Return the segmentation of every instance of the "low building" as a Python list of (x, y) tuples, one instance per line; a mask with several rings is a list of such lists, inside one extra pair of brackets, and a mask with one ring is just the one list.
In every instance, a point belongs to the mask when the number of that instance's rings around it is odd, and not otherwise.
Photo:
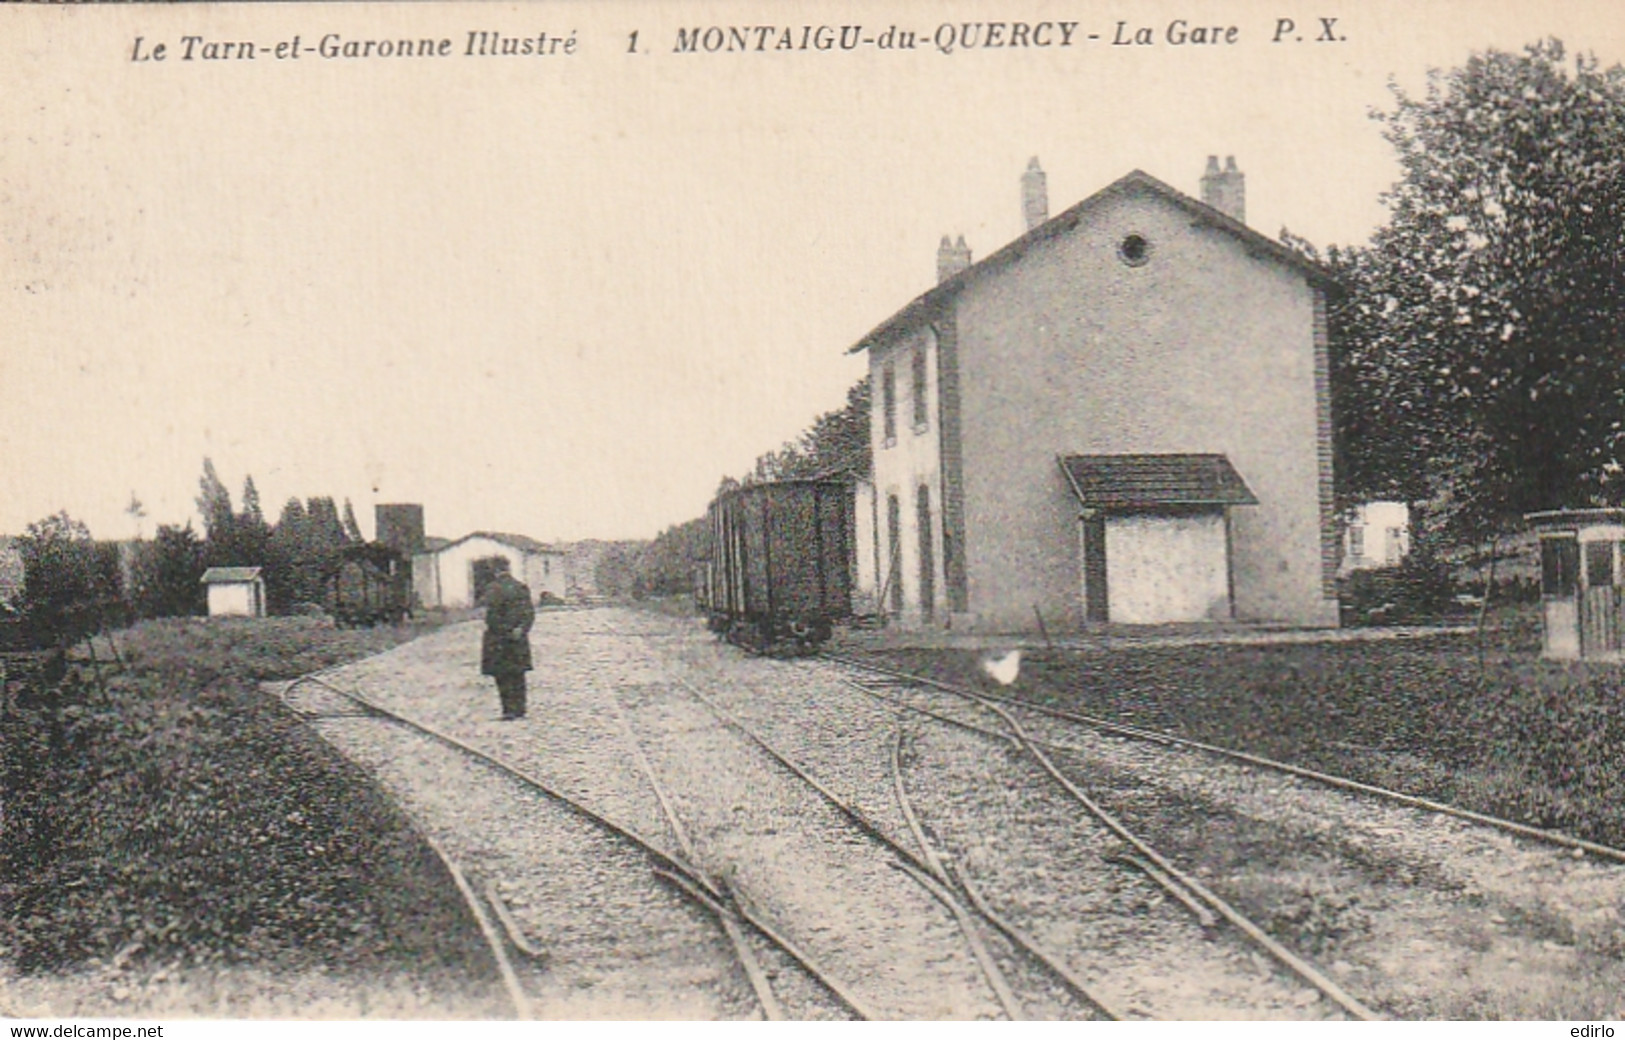
[(209, 567), (202, 576), (201, 583), (207, 586), (208, 613), (210, 617), (234, 616), (265, 617), (265, 587), (260, 567)]
[(500, 558), (508, 561), (510, 574), (530, 588), (533, 597), (539, 597), (545, 592), (562, 601), (568, 593), (567, 552), (523, 535), (480, 531), (413, 555), (413, 593), (423, 607), (465, 608), (477, 605), (480, 595), (495, 573), (494, 560)]
[(1357, 570), (1398, 565), (1409, 552), (1409, 508), (1404, 502), (1374, 501), (1357, 507), (1345, 527), (1341, 572), (1345, 574)]

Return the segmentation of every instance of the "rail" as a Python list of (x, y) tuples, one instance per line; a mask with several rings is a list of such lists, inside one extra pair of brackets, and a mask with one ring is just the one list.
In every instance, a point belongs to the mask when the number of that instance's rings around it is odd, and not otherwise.
[(1100, 732), (1197, 751), (1400, 804), (1477, 823), (1534, 840), (1587, 853), (1625, 864), (1625, 850), (1560, 832), (1531, 825), (1249, 753), (1072, 711), (1040, 705), (1018, 698), (962, 688), (951, 684), (828, 653), (821, 656), (832, 662), (931, 687), (960, 696), (970, 696), (1092, 728)]
[[(927, 683), (979, 704), (999, 715), (1022, 746), (1063, 789), (1093, 815), (1109, 830), (1133, 848), (1157, 869), (1150, 875), (1167, 889), (1169, 879), (1234, 926), (1285, 968), (1314, 987), (1359, 1020), (1374, 1020), (1380, 1017), (1317, 968), (1282, 945), (1202, 883), (1176, 867), (1069, 779), (1007, 710), (971, 691), (948, 689), (945, 684)], [(882, 669), (869, 669), (896, 678), (916, 678)], [(825, 654), (826, 659), (849, 665), (866, 666)], [(1175, 895), (1189, 908), (1192, 902), (1176, 890)]]
[[(856, 826), (894, 854), (909, 873), (939, 901), (945, 896), (957, 903), (951, 891), (935, 883), (929, 866), (923, 859), (894, 839), (876, 822), (861, 810), (838, 796), (814, 776), (749, 727), (686, 680), (679, 677), (674, 680), (728, 725), (739, 732), (787, 770), (799, 778)], [(998, 916), (978, 908), (973, 912), (1059, 981), (1081, 1001), (1110, 1017), (1111, 1012), (1064, 964), (1058, 956), (1045, 950), (1024, 933)]]
[[(333, 669), (324, 669), (294, 679), (282, 690), (282, 698), (293, 710), (300, 710), (287, 699), (299, 685), (313, 684), (356, 704), (368, 714), (407, 728), (455, 749), (534, 790), (572, 814), (638, 847), (653, 862), (652, 873), (670, 883), (718, 918), (719, 924), (727, 931), (727, 918), (735, 915), (769, 943), (781, 950), (858, 1017), (871, 1017), (866, 1008), (851, 999), (845, 990), (795, 947), (782, 941), (776, 931), (747, 906), (742, 906), (684, 858), (669, 853), (641, 833), (606, 816), (562, 792), (540, 778), (436, 728), (390, 710), (358, 692), (341, 688), (322, 677)], [(482, 929), (490, 928), (489, 920), (481, 920)], [(748, 975), (751, 967), (742, 964)], [(467, 889), (465, 881), (458, 888)]]

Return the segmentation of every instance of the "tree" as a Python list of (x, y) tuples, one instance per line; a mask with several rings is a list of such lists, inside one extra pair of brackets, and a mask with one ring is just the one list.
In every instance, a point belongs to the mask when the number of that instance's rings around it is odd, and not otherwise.
[(232, 507), (228, 490), (220, 479), (210, 458), (205, 457), (203, 474), (199, 482), (200, 491), (196, 501), (197, 507), (204, 524), (206, 537), (222, 534), (229, 528), (233, 519)]
[(648, 596), (685, 594), (694, 591), (694, 566), (710, 540), (706, 519), (702, 517), (666, 529), (639, 553), (634, 564), (632, 595), (640, 599)]
[(100, 629), (107, 613), (117, 606), (119, 600), (117, 555), (110, 545), (105, 550), (92, 541), (87, 527), (64, 511), (29, 524), (19, 542), (25, 572), (21, 604), (34, 641), (67, 646)]
[(609, 545), (598, 558), (594, 570), (594, 582), (600, 594), (612, 598), (624, 598), (633, 595), (637, 582), (637, 563), (645, 543), (629, 542), (617, 542)]
[(200, 582), (204, 567), (204, 546), (188, 522), (184, 528), (161, 524), (152, 543), (144, 545), (137, 557), (133, 570), (134, 587), (129, 592), (137, 611), (144, 616), (187, 616), (202, 612), (205, 594)]
[(307, 515), (304, 503), (298, 497), (290, 497), (284, 505), (275, 528), (277, 532), (292, 532), (303, 526), (306, 522)]
[(366, 542), (360, 529), (351, 501), (347, 497), (344, 502), (342, 523), (344, 532), (348, 540), (355, 543), (361, 543)]
[(1625, 496), (1625, 369), (1619, 362), (1625, 305), (1625, 266), (1617, 261), (1625, 225), (1625, 71), (1582, 56), (1569, 70), (1561, 43), (1552, 39), (1513, 54), (1493, 50), (1475, 55), (1460, 69), (1431, 72), (1425, 96), (1415, 98), (1394, 86), (1395, 109), (1373, 114), (1398, 153), (1403, 177), (1386, 196), (1391, 217), (1365, 250), (1332, 251), (1328, 263), (1350, 289), (1330, 313), (1336, 351), (1333, 372), (1342, 477), (1351, 496), (1425, 498), (1439, 511), (1441, 528), (1457, 540), (1485, 538), (1526, 510), (1620, 502)]
[(320, 600), (320, 574), (311, 575), (308, 541), (309, 523), (304, 503), (298, 497), (290, 497), (284, 505), (268, 541), (268, 569), (265, 575), (268, 610), (274, 613), (286, 613), (302, 602), (315, 602)]
[(258, 492), (251, 474), (246, 476), (242, 496), (243, 507), (241, 517), (251, 523), (258, 525), (264, 525), (265, 521)]
[(848, 390), (844, 406), (818, 416), (795, 442), (786, 443), (779, 450), (759, 456), (749, 479), (754, 482), (787, 479), (850, 475), (867, 476), (871, 469), (870, 448), (870, 401), (868, 381), (865, 377)]
[(333, 499), (329, 496), (321, 496), (307, 499), (308, 543), (318, 551), (336, 551), (344, 545), (348, 539)]
[(268, 533), (264, 553), (268, 608), (275, 612), (286, 612), (308, 603), (318, 604), (323, 601), (328, 577), (337, 565), (340, 551), (349, 540), (332, 497), (321, 496), (302, 501), (292, 497), (284, 504), (276, 525)]

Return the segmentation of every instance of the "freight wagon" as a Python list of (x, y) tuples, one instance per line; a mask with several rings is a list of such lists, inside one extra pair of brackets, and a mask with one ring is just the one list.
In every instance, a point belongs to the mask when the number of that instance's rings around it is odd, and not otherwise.
[(851, 486), (836, 480), (804, 479), (747, 485), (722, 492), (708, 509), (709, 554), (696, 571), (696, 598), (712, 630), (735, 643), (761, 653), (808, 653), (830, 637), (834, 623), (851, 617), (854, 558)]

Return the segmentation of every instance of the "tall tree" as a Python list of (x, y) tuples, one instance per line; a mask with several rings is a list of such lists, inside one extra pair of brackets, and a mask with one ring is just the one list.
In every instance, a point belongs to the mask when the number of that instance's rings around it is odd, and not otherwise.
[(312, 572), (311, 553), (308, 541), (309, 523), (304, 503), (298, 497), (290, 497), (284, 505), (268, 541), (268, 562), (270, 569), (266, 575), (267, 606), (274, 613), (287, 613), (303, 602), (314, 602), (320, 600), (320, 574)]
[(204, 470), (199, 482), (199, 494), (196, 500), (197, 507), (204, 524), (206, 536), (214, 536), (217, 532), (223, 535), (232, 523), (233, 514), (229, 491), (219, 477), (211, 458), (205, 457), (203, 461)]
[(307, 499), (306, 508), (308, 530), (307, 537), (308, 543), (318, 551), (335, 551), (343, 546), (348, 539), (333, 499), (329, 496), (319, 496)]
[(208, 558), (211, 564), (240, 565), (265, 567), (272, 564), (269, 555), (271, 528), (265, 521), (254, 479), (250, 475), (245, 478), (242, 511), (234, 516), (229, 527), (221, 537), (210, 534)]
[(189, 523), (183, 527), (160, 525), (152, 543), (143, 546), (135, 561), (131, 597), (138, 612), (144, 616), (184, 616), (200, 613), (204, 606), (205, 593), (200, 581), (204, 568), (204, 547)]
[(1328, 259), (1352, 290), (1332, 315), (1339, 346), (1334, 372), (1345, 473), (1356, 492), (1428, 496), (1443, 513), (1446, 527), (1457, 538), (1482, 538), (1522, 512), (1555, 506), (1616, 503), (1625, 498), (1625, 368), (1619, 361), (1625, 308), (1625, 266), (1618, 261), (1625, 228), (1625, 71), (1582, 56), (1570, 68), (1561, 43), (1552, 39), (1515, 54), (1491, 50), (1448, 72), (1433, 71), (1421, 98), (1394, 87), (1395, 108), (1375, 115), (1398, 154), (1403, 176), (1386, 197), (1392, 215), (1367, 249), (1335, 253)]
[(290, 497), (284, 505), (274, 529), (280, 534), (292, 535), (298, 532), (306, 523), (307, 514), (304, 503), (298, 497)]
[(245, 476), (244, 488), (242, 494), (242, 518), (253, 524), (264, 525), (265, 520), (258, 491), (251, 474)]
[(758, 457), (749, 479), (755, 481), (849, 475), (866, 476), (871, 470), (870, 447), (870, 400), (868, 379), (864, 378), (849, 388), (844, 406), (818, 416), (796, 441), (787, 443), (778, 450)]
[(351, 501), (347, 497), (344, 502), (343, 513), (343, 526), (345, 534), (349, 541), (360, 544), (365, 541), (358, 523)]

